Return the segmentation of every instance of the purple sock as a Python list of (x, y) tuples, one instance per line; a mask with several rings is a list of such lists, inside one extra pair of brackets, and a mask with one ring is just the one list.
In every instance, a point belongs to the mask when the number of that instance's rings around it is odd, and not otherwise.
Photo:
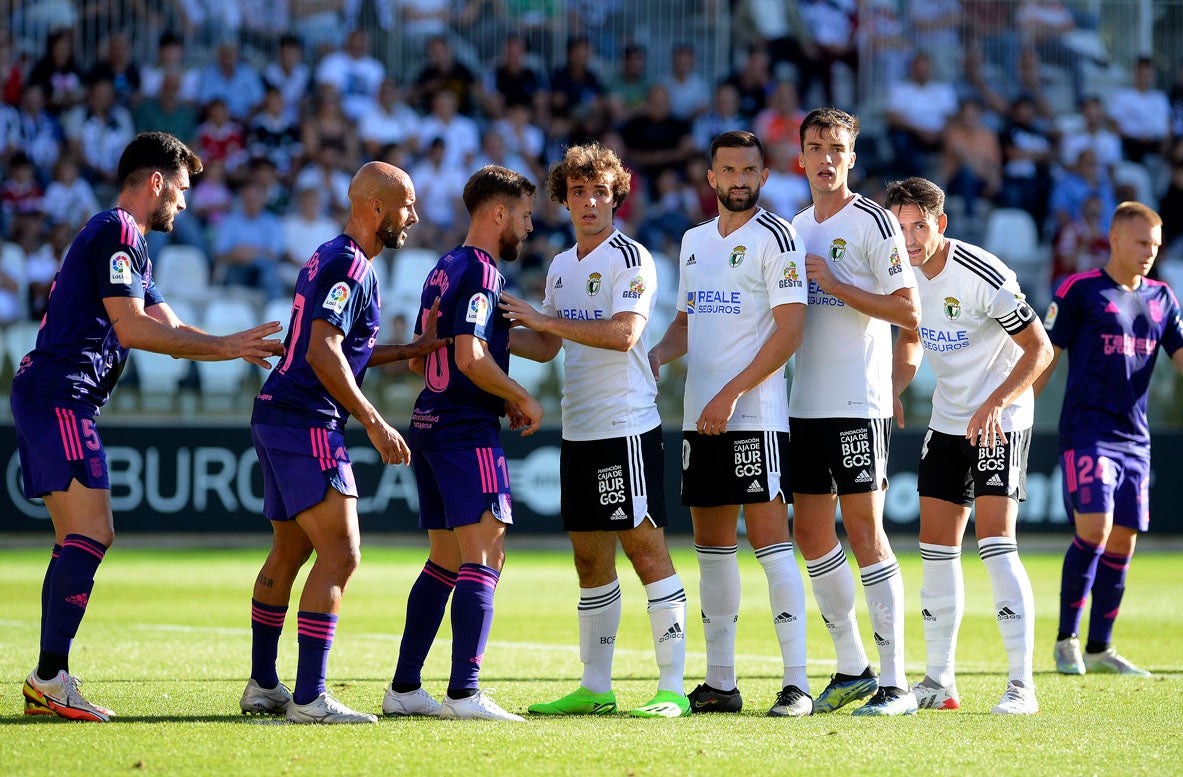
[(325, 691), (328, 656), (333, 640), (338, 617), (332, 614), (298, 611), (298, 664), (296, 684), (293, 693), (293, 699), (296, 704), (309, 704)]
[(288, 607), (265, 604), (252, 598), (251, 605), (252, 651), (252, 660), (251, 677), (260, 687), (269, 689), (277, 687), (279, 683), (276, 667), (278, 645)]
[(405, 622), (398, 659), (392, 685), (395, 690), (405, 693), (421, 686), (422, 667), (444, 617), (448, 599), (456, 585), (457, 575), (428, 560), (412, 588), (408, 597)]
[(41, 596), (41, 638), (43, 643), (46, 622), (51, 594), (52, 582), (53, 573), (62, 550), (62, 546), (55, 543), (51, 551), (51, 558), (48, 564), (44, 578)]
[(1094, 653), (1106, 649), (1111, 643), (1113, 628), (1125, 590), (1125, 580), (1131, 557), (1107, 553), (1100, 555), (1092, 591), (1092, 601), (1088, 637), (1088, 644)]
[(43, 626), (38, 674), (43, 679), (50, 679), (61, 670), (68, 670), (68, 657), (73, 639), (83, 618), (93, 588), (95, 573), (107, 550), (106, 546), (88, 537), (71, 533), (63, 540), (61, 552), (53, 569)]
[(1097, 571), (1098, 559), (1103, 550), (1101, 546), (1090, 544), (1076, 534), (1066, 553), (1063, 566), (1060, 599), (1060, 611), (1059, 640), (1078, 633), (1081, 615), (1094, 581)]
[(467, 563), (460, 566), (452, 603), (451, 618), (453, 638), (452, 667), (449, 683), (449, 694), (453, 690), (475, 689), (479, 687), (478, 677), (484, 650), (492, 624), (494, 594), (500, 574), (494, 569), (476, 563)]

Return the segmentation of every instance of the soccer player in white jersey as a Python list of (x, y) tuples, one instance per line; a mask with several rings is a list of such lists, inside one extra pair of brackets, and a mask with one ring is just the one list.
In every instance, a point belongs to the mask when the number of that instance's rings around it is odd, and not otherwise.
[(1008, 684), (993, 713), (1030, 714), (1040, 711), (1034, 692), (1032, 665), (1035, 611), (1030, 581), (1017, 552), (1016, 521), (1019, 501), (1025, 499), (1025, 478), (1034, 406), (1033, 383), (1053, 358), (1049, 337), (1019, 288), (1015, 274), (997, 257), (980, 248), (945, 236), (944, 192), (930, 180), (914, 177), (888, 185), (886, 204), (902, 225), (910, 264), (915, 267), (922, 314), (918, 329), (902, 329), (897, 340), (894, 376), (897, 424), (903, 428), (903, 412), (898, 397), (915, 374), (923, 353), (938, 378), (919, 467), (920, 545), (923, 567), (921, 603), (927, 651), (927, 675), (912, 688), (921, 708), (958, 709), (954, 669), (955, 640), (965, 607), (961, 562), (961, 541), (973, 507), (979, 552), (992, 584), (995, 612), (1009, 664)]
[[(882, 523), (891, 414), (891, 325), (915, 329), (920, 315), (916, 284), (896, 218), (882, 207), (850, 190), (847, 177), (854, 166), (858, 119), (842, 111), (826, 107), (809, 112), (800, 129), (803, 163), (814, 203), (796, 215), (792, 222), (803, 242), (810, 285), (806, 330), (796, 361), (789, 404), (792, 432), (788, 461), (793, 476), (794, 526), (820, 611), (837, 651), (836, 673), (814, 703), (814, 713), (826, 713), (871, 695), (871, 700), (854, 711), (859, 715), (897, 715), (914, 713), (918, 707), (904, 675), (903, 582)], [(834, 525), (838, 504), (849, 542), (858, 563), (880, 661), (880, 675), (877, 679), (860, 640), (856, 619), (853, 577)]]
[(560, 469), (562, 522), (571, 539), (580, 587), (579, 613), (580, 655), (585, 668), (579, 689), (552, 702), (531, 705), (528, 712), (545, 715), (595, 715), (615, 713), (617, 704), (611, 681), (614, 646), (621, 617), (621, 594), (615, 563), (617, 537), (645, 588), (659, 674), (657, 695), (649, 702), (629, 712), (635, 717), (677, 717), (690, 714), (690, 703), (684, 691), (686, 595), (667, 551), (663, 527), (667, 524), (663, 481), (664, 459), (656, 382), (648, 364), (643, 334), (657, 291), (656, 265), (646, 248), (615, 229), (613, 216), (630, 192), (630, 178), (616, 154), (596, 143), (571, 147), (551, 169), (548, 182), (549, 197), (569, 208), (577, 245), (556, 255), (549, 268), (541, 313), (521, 299), (502, 293), (504, 316), (525, 327), (511, 330), (511, 352), (545, 362), (564, 349), (563, 436)]
[(684, 404), (681, 501), (690, 508), (700, 572), (700, 597), (707, 657), (706, 678), (689, 696), (694, 712), (739, 712), (743, 702), (735, 678), (735, 634), (741, 596), (737, 555), (737, 524), (742, 507), (748, 537), (768, 580), (774, 627), (781, 648), (784, 670), (782, 688), (768, 714), (779, 718), (809, 715), (813, 709), (805, 669), (804, 590), (788, 527), (786, 474), (781, 455), (788, 442), (785, 365), (801, 341), (806, 299), (805, 258), (794, 230), (785, 220), (757, 206), (760, 190), (768, 175), (759, 138), (747, 131), (721, 133), (711, 144), (708, 180), (718, 194), (719, 216), (686, 232), (681, 243), (678, 312), (661, 341), (649, 354), (655, 378), (661, 364), (688, 355)]

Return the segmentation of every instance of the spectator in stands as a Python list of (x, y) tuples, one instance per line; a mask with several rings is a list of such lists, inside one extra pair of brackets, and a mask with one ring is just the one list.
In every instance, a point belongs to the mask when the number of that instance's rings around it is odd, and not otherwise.
[(15, 106), (19, 102), (27, 68), (22, 56), (18, 54), (13, 44), (10, 29), (0, 29), (0, 102)]
[(348, 217), (349, 208), (348, 189), (351, 178), (345, 167), (339, 145), (334, 144), (325, 144), (320, 147), (312, 158), (310, 163), (301, 169), (296, 178), (294, 189), (299, 189), (306, 186), (316, 186), (322, 193), (324, 206), (328, 215), (343, 225)]
[(1041, 230), (1046, 224), (1047, 204), (1051, 186), (1050, 164), (1053, 158), (1052, 140), (1037, 124), (1035, 103), (1030, 97), (1021, 96), (1013, 101), (1008, 123), (1001, 136), (1004, 164), (1000, 205), (1028, 210)]
[(821, 83), (825, 102), (831, 105), (838, 103), (834, 88), (834, 66), (842, 62), (849, 70), (852, 78), (857, 78), (858, 64), (858, 52), (855, 28), (858, 12), (858, 0), (798, 0), (799, 10), (808, 35), (816, 49), (811, 68)]
[(343, 166), (353, 167), (360, 159), (360, 144), (357, 136), (356, 125), (345, 116), (340, 99), (335, 87), (330, 84), (322, 84), (318, 87), (312, 114), (302, 122), (301, 133), (305, 156), (310, 159), (316, 159), (324, 147), (331, 147), (335, 149)]
[(416, 209), (420, 216), (420, 220), (408, 239), (417, 245), (435, 248), (454, 245), (463, 235), (463, 227), (467, 224), (461, 199), (468, 174), (463, 166), (452, 161), (447, 151), (447, 142), (444, 137), (438, 136), (429, 140), (425, 138), (426, 152), (425, 157), (409, 171), (416, 188)]
[(301, 266), (307, 262), (313, 249), (340, 234), (341, 224), (325, 215), (321, 193), (316, 186), (306, 184), (295, 191), (295, 207), (282, 220), (282, 239), (280, 275), (285, 285), (293, 287)]
[(109, 79), (113, 85), (117, 103), (130, 111), (139, 96), (141, 88), (141, 75), (140, 66), (133, 60), (130, 41), (125, 33), (115, 32), (108, 37), (103, 46), (106, 54), (90, 70), (86, 79), (90, 84), (99, 79)]
[(50, 291), (65, 254), (77, 233), (77, 228), (66, 222), (49, 220), (44, 238), (35, 250), (26, 256), (25, 269), (25, 282), (27, 287), (28, 319), (34, 321), (41, 321), (45, 314)]
[(52, 169), (59, 156), (64, 139), (60, 125), (56, 118), (44, 108), (44, 89), (40, 85), (29, 83), (23, 90), (19, 109), (17, 129), (19, 150), (24, 152), (42, 174)]
[[(1122, 159), (1121, 139), (1107, 127), (1103, 106), (1099, 98), (1090, 96), (1080, 100), (1079, 111), (1084, 123), (1080, 129), (1067, 131), (1061, 136), (1059, 145), (1061, 163), (1066, 166), (1074, 164), (1083, 150), (1088, 149), (1093, 151), (1099, 164), (1111, 174), (1116, 166)], [(1105, 208), (1108, 214), (1113, 208)]]
[(608, 98), (610, 115), (615, 123), (624, 123), (643, 112), (647, 93), (650, 82), (647, 75), (647, 62), (645, 49), (638, 44), (630, 43), (625, 48), (619, 70), (608, 86)]
[[(420, 126), (419, 139), (421, 146), (426, 146), (438, 137), (446, 141), (445, 161), (448, 166), (467, 170), (471, 159), (480, 148), (480, 132), (476, 122), (458, 112), (458, 103), (455, 93), (449, 90), (442, 89), (433, 96), (430, 113), (424, 117)], [(412, 176), (418, 188), (419, 179)]]
[(657, 182), (662, 171), (668, 169), (681, 170), (686, 161), (698, 153), (696, 149), (690, 126), (686, 121), (673, 117), (670, 112), (668, 93), (663, 85), (652, 85), (647, 95), (645, 112), (623, 125), (620, 132), (626, 151), (626, 158), (644, 178), (647, 185), (647, 195), (651, 202), (658, 197)]
[[(573, 37), (567, 43), (565, 63), (554, 71), (551, 79), (552, 115), (557, 118), (579, 123), (592, 130), (601, 127), (605, 108), (604, 96), (605, 90), (599, 77), (591, 67), (591, 45), (587, 37)], [(561, 130), (556, 134), (565, 134)]]
[(670, 74), (661, 81), (670, 95), (671, 113), (678, 118), (690, 121), (708, 109), (711, 97), (710, 87), (707, 81), (696, 69), (694, 46), (688, 43), (678, 43), (672, 51)]
[(766, 107), (767, 98), (772, 86), (769, 55), (763, 44), (754, 44), (749, 47), (746, 57), (741, 66), (727, 77), (726, 83), (734, 87), (740, 96), (740, 112), (750, 120)]
[[(534, 115), (532, 108), (527, 105), (517, 105), (509, 108), (505, 117), (493, 123), (492, 128), (505, 139), (508, 150), (521, 156), (535, 169), (544, 172), (543, 159), (547, 137), (541, 128), (531, 121)], [(538, 181), (543, 176), (537, 176)]]
[(277, 218), (264, 209), (264, 191), (252, 180), (247, 180), (238, 192), (238, 206), (227, 214), (215, 231), (214, 248), (214, 278), (223, 285), (242, 287), (258, 291), (265, 302), (281, 296), (284, 290), (279, 274), (279, 261), (283, 246), (281, 225)]
[[(200, 76), (200, 72), (184, 65), (184, 41), (178, 34), (170, 30), (165, 30), (159, 37), (157, 47), (157, 59), (153, 64), (145, 66), (141, 71), (141, 81), (140, 92), (142, 97), (153, 97), (157, 96), (168, 73), (179, 74), (179, 89), (177, 95), (181, 103), (191, 103), (196, 99), (198, 83)], [(183, 140), (191, 135), (178, 135)]]
[(976, 216), (978, 199), (992, 200), (1000, 192), (1002, 179), (1002, 151), (997, 132), (984, 125), (982, 104), (974, 98), (963, 98), (958, 105), (958, 109), (942, 135), (941, 180), (945, 182), (945, 188), (949, 196), (960, 198), (964, 204), (966, 216), (971, 220)]
[(1183, 142), (1179, 142), (1172, 151), (1170, 161), (1170, 175), (1168, 188), (1160, 201), (1158, 210), (1163, 219), (1163, 245), (1162, 252), (1174, 265), (1183, 265)]
[[(1084, 57), (1081, 53), (1081, 42), (1069, 41), (1068, 36), (1077, 32), (1077, 19), (1067, 5), (1056, 0), (1023, 0), (1015, 12), (1015, 28), (1019, 31), (1021, 44), (1035, 48), (1042, 60), (1055, 66), (1065, 68), (1071, 80), (1073, 100), (1078, 101), (1083, 97)], [(1092, 58), (1104, 58), (1104, 51), (1097, 50)]]
[(1035, 111), (1036, 120), (1044, 130), (1054, 121), (1057, 111), (1052, 92), (1054, 86), (1052, 72), (1045, 69), (1036, 50), (1031, 47), (1024, 47), (1020, 49), (1017, 65), (1018, 79), (1013, 81), (1009, 93), (1011, 97), (1024, 96), (1032, 100)]
[(8, 173), (0, 184), (0, 210), (6, 230), (11, 234), (15, 232), (15, 223), (19, 216), (30, 214), (39, 216), (42, 208), (43, 189), (37, 179), (35, 167), (29, 157), (24, 152), (18, 152), (9, 159)]
[(389, 0), (401, 13), (400, 31), (403, 45), (412, 56), (418, 56), (430, 39), (436, 37), (446, 38), (449, 33), (449, 23), (452, 19), (454, 7), (459, 4), (449, 0)]
[(68, 126), (77, 126), (76, 134), (67, 135), (74, 156), (82, 161), (82, 174), (95, 188), (100, 200), (105, 202), (114, 199), (118, 192), (118, 164), (123, 151), (135, 136), (134, 122), (128, 109), (117, 103), (114, 85), (111, 80), (101, 77), (89, 85), (85, 111), (75, 108), (71, 113), (77, 112), (84, 117), (79, 125), (72, 122)]
[[(955, 84), (959, 98), (977, 100), (983, 107), (983, 121), (997, 132), (1004, 124), (1004, 117), (1009, 114), (1010, 104), (1004, 92), (1004, 69), (989, 60), (979, 37), (974, 35), (966, 38), (962, 61), (962, 79)], [(1017, 63), (1010, 63), (1012, 68)]]
[(916, 0), (903, 4), (908, 33), (915, 50), (924, 52), (934, 61), (941, 63), (954, 63), (960, 58), (962, 47), (962, 22), (964, 17), (961, 0)]
[(456, 99), (457, 110), (468, 117), (475, 111), (477, 83), (475, 77), (468, 67), (455, 59), (454, 53), (446, 38), (437, 36), (430, 39), (426, 46), (426, 62), (416, 75), (415, 82), (416, 103), (421, 111), (428, 112), (432, 110), (435, 95), (442, 91), (450, 91)]
[(265, 66), (261, 74), (264, 84), (277, 88), (283, 96), (285, 111), (292, 120), (298, 121), (301, 116), (301, 110), (309, 95), (312, 76), (311, 68), (304, 61), (304, 50), (299, 38), (291, 34), (286, 34), (280, 37), (278, 58)]
[(395, 143), (407, 149), (414, 150), (418, 147), (418, 139), (421, 120), (419, 116), (402, 98), (397, 80), (391, 77), (384, 80), (379, 90), (375, 105), (360, 118), (358, 135), (367, 158), (376, 159), (381, 149), (390, 144)]
[(344, 47), (325, 56), (317, 67), (315, 79), (318, 86), (327, 84), (333, 86), (340, 97), (343, 111), (350, 120), (355, 122), (373, 107), (380, 87), (386, 76), (385, 65), (368, 53), (369, 39), (365, 31), (359, 28), (349, 31)]
[[(0, 326), (5, 326), (21, 319), (24, 307), (24, 300), (27, 293), (23, 277), (19, 276), (6, 265), (0, 265)], [(9, 248), (5, 250), (18, 250), (20, 249)]]
[[(202, 173), (189, 194), (187, 212), (182, 216), (192, 216), (204, 226), (208, 226), (211, 232), (216, 233), (225, 217), (234, 206), (234, 195), (229, 187), (224, 160), (212, 159), (206, 162)], [(182, 220), (178, 218), (174, 223), (174, 228)]]
[[(867, 75), (868, 84), (859, 86), (861, 91), (871, 90), (876, 93), (884, 93), (888, 85), (902, 81), (906, 76), (909, 53), (912, 45), (894, 0), (870, 0), (865, 13), (860, 16), (858, 28), (859, 37), (863, 52), (868, 58), (863, 67)], [(938, 62), (956, 62), (960, 57), (960, 47), (952, 58), (939, 57)], [(919, 44), (916, 49), (927, 51), (931, 56), (934, 52)], [(924, 4), (908, 4), (908, 9)]]
[(1061, 226), (1069, 222), (1080, 220), (1083, 215), (1084, 204), (1089, 199), (1098, 199), (1102, 214), (1102, 229), (1107, 232), (1109, 215), (1113, 213), (1117, 204), (1112, 181), (1106, 168), (1099, 164), (1096, 153), (1090, 148), (1084, 148), (1070, 166), (1066, 167), (1054, 180), (1049, 202), (1049, 210), (1056, 226)]
[(935, 153), (941, 150), (944, 132), (950, 119), (957, 111), (957, 100), (955, 91), (950, 83), (932, 80), (932, 60), (922, 51), (914, 55), (909, 65), (909, 75), (906, 80), (892, 86), (889, 93), (885, 116), (893, 155), (892, 172), (901, 177), (922, 176), (931, 177), (928, 169)]
[(50, 221), (64, 224), (76, 232), (93, 215), (101, 209), (92, 188), (88, 182), (79, 175), (79, 168), (73, 157), (67, 155), (60, 158), (54, 167), (53, 179), (45, 189), (42, 209)]
[(1052, 255), (1051, 290), (1056, 290), (1067, 276), (1104, 266), (1108, 260), (1110, 249), (1108, 230), (1112, 208), (1105, 210), (1097, 197), (1089, 197), (1083, 202), (1080, 215), (1059, 225), (1052, 242)]
[(703, 155), (697, 155), (688, 160), (686, 167), (686, 180), (693, 187), (698, 203), (698, 210), (702, 215), (702, 219), (711, 219), (718, 215), (718, 198), (716, 189), (707, 180), (708, 162), (707, 157)]
[(153, 96), (143, 98), (137, 103), (133, 112), (133, 122), (137, 132), (158, 131), (166, 132), (190, 143), (195, 136), (198, 123), (197, 112), (190, 102), (182, 100), (183, 80), (182, 71), (174, 69), (164, 72), (157, 90)]
[(29, 74), (27, 84), (42, 87), (46, 110), (53, 115), (57, 116), (83, 102), (85, 95), (84, 85), (81, 72), (74, 59), (73, 42), (73, 29), (54, 30), (49, 34), (44, 56), (35, 63)]
[(238, 45), (230, 40), (218, 44), (214, 61), (201, 70), (196, 99), (199, 105), (205, 106), (215, 99), (223, 99), (231, 117), (237, 121), (246, 120), (261, 102), (263, 97), (262, 82), (254, 67), (248, 63), (240, 61)]
[(652, 203), (643, 207), (644, 216), (637, 234), (642, 244), (650, 251), (678, 255), (681, 239), (685, 231), (701, 220), (701, 213), (698, 209), (698, 201), (694, 188), (681, 179), (679, 171), (667, 167), (658, 175), (656, 183), (656, 195)]
[(264, 99), (260, 110), (251, 120), (246, 139), (247, 154), (252, 158), (264, 157), (273, 163), (279, 175), (286, 178), (293, 173), (295, 161), (303, 157), (302, 128), (286, 109), (282, 93), (278, 87), (268, 84), (264, 90)]
[(233, 119), (226, 102), (221, 98), (214, 98), (206, 106), (206, 119), (198, 125), (194, 137), (195, 150), (206, 164), (212, 161), (219, 161), (223, 163), (229, 176), (234, 177), (238, 167), (247, 160), (245, 130), (241, 123)]
[[(800, 141), (800, 127), (805, 117), (805, 112), (801, 110), (797, 88), (793, 81), (781, 78), (776, 84), (768, 99), (766, 108), (757, 114), (752, 125), (752, 130), (765, 146), (776, 145), (786, 148), (791, 158), (791, 166), (799, 176), (804, 177), (804, 170), (798, 159), (801, 150)], [(786, 218), (793, 214), (789, 213)]]
[(499, 61), (494, 68), (488, 71), (482, 91), (485, 112), (490, 116), (499, 119), (504, 117), (509, 109), (520, 106), (525, 106), (538, 113), (548, 110), (549, 93), (544, 75), (527, 64), (527, 49), (525, 39), (514, 32), (505, 37)]
[(766, 167), (769, 172), (768, 178), (760, 189), (760, 204), (767, 209), (787, 219), (811, 203), (811, 194), (807, 180), (799, 170), (800, 147), (799, 140), (795, 145), (781, 141), (764, 144), (766, 159)]
[(1108, 112), (1122, 140), (1123, 153), (1126, 159), (1145, 164), (1147, 157), (1166, 154), (1170, 128), (1170, 104), (1165, 93), (1155, 87), (1156, 74), (1153, 59), (1144, 56), (1139, 58), (1134, 65), (1132, 85), (1117, 89), (1110, 97)]
[(530, 177), (536, 169), (530, 165), (525, 158), (510, 150), (503, 136), (495, 130), (490, 129), (481, 134), (481, 146), (479, 151), (468, 165), (468, 169), (471, 173), (487, 165), (498, 165)]
[(708, 151), (712, 140), (721, 133), (733, 130), (749, 130), (750, 120), (741, 114), (739, 106), (740, 102), (738, 93), (733, 85), (722, 83), (715, 87), (711, 108), (694, 119), (691, 125), (691, 132), (695, 147), (701, 152)]

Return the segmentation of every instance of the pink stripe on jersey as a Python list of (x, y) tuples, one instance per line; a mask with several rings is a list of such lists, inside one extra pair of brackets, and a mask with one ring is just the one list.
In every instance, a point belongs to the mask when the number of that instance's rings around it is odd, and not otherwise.
[(90, 543), (69, 539), (65, 539), (62, 544), (63, 549), (70, 547), (77, 548), (89, 553), (101, 560), (104, 558), (105, 553)]
[(1077, 492), (1077, 486), (1074, 455), (1074, 451), (1070, 450), (1064, 453), (1064, 462), (1063, 467), (1066, 474), (1068, 490), (1070, 494)]
[(1159, 286), (1165, 288), (1172, 302), (1178, 307), (1178, 300), (1172, 288), (1165, 282), (1148, 278), (1143, 278), (1143, 281), (1147, 283), (1150, 286)]
[(1060, 287), (1055, 291), (1055, 296), (1060, 297), (1064, 297), (1072, 285), (1078, 281), (1084, 279), (1098, 277), (1101, 273), (1101, 269), (1094, 269), (1073, 275), (1064, 280)]
[(252, 606), (251, 616), (253, 621), (261, 623), (268, 626), (281, 627), (285, 619), (285, 613), (281, 613), (273, 612), (261, 609), (255, 606)]
[(60, 432), (62, 437), (64, 453), (68, 461), (74, 461), (83, 459), (82, 448), (78, 434), (76, 420), (73, 412), (64, 408), (55, 408), (58, 419)]
[(348, 273), (348, 277), (360, 282), (364, 279), (370, 268), (370, 262), (359, 249), (354, 248), (354, 259), (352, 264)]
[(135, 235), (138, 231), (138, 227), (135, 222), (134, 218), (127, 212), (120, 209), (116, 210), (121, 222), (121, 242), (128, 246), (136, 246)]

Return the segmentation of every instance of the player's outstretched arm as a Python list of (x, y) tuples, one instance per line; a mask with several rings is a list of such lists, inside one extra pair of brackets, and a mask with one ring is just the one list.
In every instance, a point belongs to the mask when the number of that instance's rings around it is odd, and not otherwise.
[[(441, 300), (437, 298), (425, 316), (422, 334), (409, 344), (389, 344), (375, 346), (367, 366), (375, 367), (398, 361), (419, 360), (438, 349), (452, 344), (452, 338), (439, 338), (437, 334), (438, 308)], [(412, 366), (412, 370), (422, 374), (422, 370), (415, 370)]]
[(625, 311), (617, 313), (610, 319), (596, 320), (578, 320), (549, 315), (537, 310), (524, 300), (503, 292), (500, 305), (504, 316), (516, 324), (548, 337), (542, 341), (549, 346), (555, 340), (569, 340), (586, 346), (626, 352), (638, 342), (644, 329), (645, 318), (637, 313)]
[(313, 319), (308, 342), (306, 360), (321, 383), (334, 399), (341, 403), (349, 413), (364, 426), (371, 441), (385, 464), (401, 464), (410, 461), (410, 451), (400, 434), (386, 423), (380, 414), (361, 392), (343, 352), (344, 333), (324, 319)]
[(140, 298), (130, 297), (106, 297), (103, 302), (121, 345), (126, 348), (135, 348), (180, 358), (215, 361), (241, 358), (265, 369), (270, 369), (267, 358), (284, 354), (282, 341), (268, 338), (282, 330), (280, 322), (268, 322), (246, 330), (225, 336), (214, 336), (184, 324), (164, 304), (152, 305), (154, 315), (149, 314)]
[(648, 357), (655, 380), (661, 379), (659, 373), (661, 366), (685, 355), (688, 349), (688, 317), (686, 311), (678, 311), (660, 341), (649, 350)]
[(1023, 351), (1009, 374), (974, 414), (967, 427), (966, 437), (972, 444), (993, 448), (1005, 439), (1001, 422), (1002, 411), (1027, 390), (1049, 367), (1053, 360), (1053, 349), (1046, 332), (1038, 317), (1033, 317), (1029, 325), (1010, 336)]
[(922, 356), (922, 348), (918, 330), (900, 327), (893, 350), (892, 376), (893, 392), (893, 414), (898, 428), (903, 429), (905, 425), (904, 413), (901, 396), (905, 389), (916, 376)]
[(838, 281), (833, 275), (826, 260), (817, 254), (806, 253), (806, 267), (809, 280), (817, 283), (821, 290), (866, 315), (883, 320), (900, 327), (914, 329), (920, 325), (920, 304), (917, 290), (911, 287), (898, 289), (889, 294), (872, 292)]
[[(511, 427), (520, 422), (523, 436), (531, 435), (539, 428), (544, 409), (531, 394), (502, 370), (488, 350), (485, 341), (472, 335), (462, 334), (455, 339), (455, 359), (458, 369), (463, 373), (480, 389), (507, 401), (507, 411), (510, 415)], [(514, 407), (512, 411), (508, 403), (512, 403)]]

